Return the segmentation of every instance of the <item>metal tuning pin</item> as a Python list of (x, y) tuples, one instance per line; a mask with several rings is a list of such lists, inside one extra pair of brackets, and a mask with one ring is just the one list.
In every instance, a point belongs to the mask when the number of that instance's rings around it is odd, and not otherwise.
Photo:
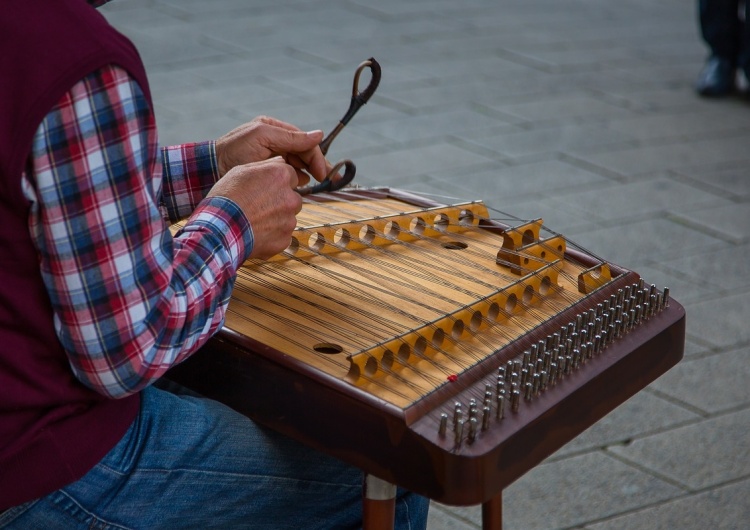
[(476, 418), (478, 414), (478, 407), (477, 403), (475, 399), (471, 399), (470, 401), (469, 408), (469, 419)]
[(497, 395), (496, 419), (501, 421), (504, 417), (504, 408), (505, 402), (504, 395)]
[(441, 437), (443, 437), (446, 435), (447, 429), (448, 418), (448, 414), (444, 413), (441, 413), (439, 427), (438, 432)]
[(518, 390), (514, 390), (511, 395), (511, 410), (514, 412), (518, 412), (520, 404), (520, 391)]
[(464, 419), (459, 419), (456, 425), (454, 432), (454, 440), (456, 446), (461, 446), (463, 437), (463, 433), (465, 421)]
[(474, 442), (476, 438), (478, 421), (476, 417), (472, 417), (469, 421), (468, 435), (467, 438), (470, 444)]

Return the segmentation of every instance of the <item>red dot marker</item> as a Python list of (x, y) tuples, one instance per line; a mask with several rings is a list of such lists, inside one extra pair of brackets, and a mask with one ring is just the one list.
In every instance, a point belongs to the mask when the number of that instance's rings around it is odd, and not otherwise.
[(447, 380), (450, 382), (454, 382), (457, 381), (458, 377), (456, 374), (452, 374), (447, 376)]

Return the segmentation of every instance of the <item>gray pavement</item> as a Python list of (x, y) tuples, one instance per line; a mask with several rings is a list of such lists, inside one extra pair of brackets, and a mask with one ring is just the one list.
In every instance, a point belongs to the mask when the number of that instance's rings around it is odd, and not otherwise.
[[(672, 296), (686, 307), (688, 323), (685, 359), (668, 373), (509, 487), (504, 494), (505, 529), (741, 529), (750, 527), (750, 336), (749, 267), (750, 243), (750, 103), (737, 97), (708, 102), (695, 96), (691, 87), (706, 55), (696, 27), (695, 2), (684, 0), (411, 0), (255, 0), (120, 0), (102, 9), (110, 20), (138, 44), (149, 72), (163, 145), (212, 138), (259, 114), (269, 114), (309, 129), (331, 130), (348, 106), (353, 68), (372, 55), (383, 65), (383, 80), (377, 93), (334, 143), (330, 158), (353, 158), (361, 185), (383, 185), (465, 199), (480, 199), (497, 208), (525, 218), (542, 217), (548, 225), (601, 256), (641, 273), (650, 282), (670, 287)], [(480, 528), (480, 509), (432, 504), (429, 530), (464, 530)]]

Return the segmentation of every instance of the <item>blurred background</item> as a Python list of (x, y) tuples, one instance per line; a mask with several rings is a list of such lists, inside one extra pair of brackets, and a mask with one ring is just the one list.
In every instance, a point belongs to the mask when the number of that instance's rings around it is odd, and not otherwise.
[[(722, 99), (700, 99), (692, 86), (709, 52), (700, 37), (696, 3), (685, 0), (326, 0), (117, 0), (101, 9), (110, 21), (136, 43), (148, 70), (162, 145), (215, 138), (259, 114), (271, 115), (307, 129), (331, 130), (348, 108), (355, 66), (372, 55), (383, 65), (379, 91), (340, 134), (329, 152), (329, 159), (352, 158), (359, 168), (355, 182), (363, 186), (389, 186), (458, 199), (481, 199), (494, 208), (524, 218), (542, 217), (547, 225), (605, 259), (639, 272), (650, 283), (670, 287), (671, 296), (686, 307), (688, 324), (685, 357), (680, 364), (504, 491), (504, 529), (745, 529), (750, 522), (750, 286), (750, 99), (736, 94)], [(429, 530), (481, 528), (480, 507), (451, 507), (432, 503)]]

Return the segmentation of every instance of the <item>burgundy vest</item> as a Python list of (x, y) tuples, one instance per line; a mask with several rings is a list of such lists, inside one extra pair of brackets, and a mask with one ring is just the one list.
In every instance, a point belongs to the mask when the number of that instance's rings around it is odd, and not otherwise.
[(139, 395), (117, 400), (105, 398), (84, 386), (74, 377), (65, 354), (54, 333), (51, 305), (39, 271), (39, 259), (28, 232), (29, 203), (21, 192), (21, 176), (28, 163), (33, 135), (47, 113), (78, 80), (106, 64), (118, 64), (127, 70), (138, 82), (150, 99), (143, 65), (133, 45), (113, 29), (98, 12), (83, 0), (5, 0), (0, 18), (0, 511), (51, 492), (82, 477), (119, 441), (136, 416), (139, 405)]

